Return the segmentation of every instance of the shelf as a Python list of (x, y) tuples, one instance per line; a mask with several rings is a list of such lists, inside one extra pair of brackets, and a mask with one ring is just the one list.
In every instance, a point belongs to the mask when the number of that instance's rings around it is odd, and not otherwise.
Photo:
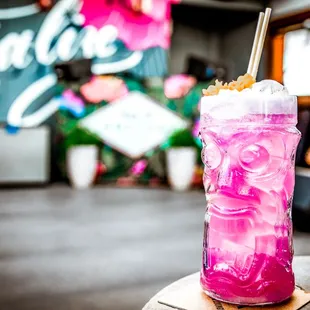
[(206, 0), (182, 0), (181, 4), (199, 6), (207, 8), (218, 9), (233, 11), (243, 11), (258, 12), (264, 9), (263, 5), (259, 3), (252, 2), (246, 1), (248, 2), (234, 1), (226, 1)]

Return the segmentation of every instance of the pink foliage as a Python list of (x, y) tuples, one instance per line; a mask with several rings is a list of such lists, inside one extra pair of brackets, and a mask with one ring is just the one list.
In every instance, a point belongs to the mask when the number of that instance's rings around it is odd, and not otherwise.
[(171, 28), (171, 3), (180, 3), (180, 0), (145, 0), (141, 1), (141, 11), (137, 11), (133, 10), (134, 4), (138, 0), (115, 0), (111, 1), (97, 0), (84, 0), (81, 10), (81, 14), (85, 16), (85, 25), (92, 25), (99, 29), (105, 25), (112, 25), (116, 27), (118, 31), (118, 38), (125, 43), (128, 48), (132, 50), (142, 50), (158, 46), (166, 49), (170, 46)]
[(177, 74), (179, 75), (174, 75), (166, 79), (164, 85), (164, 92), (166, 97), (170, 99), (176, 99), (184, 97), (190, 90), (190, 89), (194, 87), (197, 82), (195, 78), (191, 76), (183, 74)]
[(131, 168), (131, 173), (136, 176), (138, 176), (142, 174), (145, 170), (148, 164), (147, 160), (143, 159), (145, 160), (140, 160), (133, 164), (133, 166)]
[(200, 130), (200, 122), (198, 119), (194, 124), (192, 131), (192, 135), (195, 137), (198, 137)]
[(73, 103), (78, 106), (80, 107), (84, 107), (84, 103), (82, 99), (77, 96), (71, 89), (67, 89), (62, 93), (62, 97), (72, 104)]
[(109, 77), (93, 77), (91, 81), (83, 85), (80, 89), (81, 93), (88, 102), (94, 103), (98, 103), (104, 101), (111, 102), (124, 96), (128, 94), (128, 90), (126, 85), (123, 80), (115, 77), (107, 76)]

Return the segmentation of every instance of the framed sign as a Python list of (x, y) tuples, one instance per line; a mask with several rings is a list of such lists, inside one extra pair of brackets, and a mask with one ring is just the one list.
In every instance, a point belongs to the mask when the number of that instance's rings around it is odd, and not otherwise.
[(80, 121), (81, 126), (98, 135), (104, 143), (112, 147), (119, 152), (130, 158), (134, 159), (142, 157), (145, 153), (154, 149), (166, 141), (174, 131), (188, 127), (189, 123), (167, 108), (153, 100), (152, 98), (140, 92), (131, 92), (126, 96), (115, 101), (106, 106), (102, 107)]

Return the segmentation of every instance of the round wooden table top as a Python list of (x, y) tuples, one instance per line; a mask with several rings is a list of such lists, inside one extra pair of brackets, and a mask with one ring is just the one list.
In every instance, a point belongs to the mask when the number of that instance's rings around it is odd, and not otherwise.
[[(161, 301), (160, 302), (168, 297), (169, 300), (169, 295), (175, 294), (183, 289), (189, 285), (195, 283), (199, 283), (199, 273), (195, 273), (179, 280), (166, 287), (159, 292), (153, 297), (150, 300), (144, 307), (143, 310), (163, 310), (182, 309), (177, 307), (167, 306), (160, 303), (157, 301)], [(310, 292), (310, 256), (294, 256), (293, 266), (296, 280), (296, 285), (302, 288), (307, 292)], [(299, 309), (306, 310), (310, 310), (310, 303), (309, 303)], [(197, 310), (194, 308), (189, 309), (183, 309), (184, 310)], [(165, 296), (165, 298), (162, 297)]]

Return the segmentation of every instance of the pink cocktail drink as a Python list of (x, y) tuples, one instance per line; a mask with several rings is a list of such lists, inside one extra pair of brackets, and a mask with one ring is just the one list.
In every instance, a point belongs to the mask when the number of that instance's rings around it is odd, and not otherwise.
[(295, 286), (292, 265), (293, 252), (292, 239), (291, 207), (295, 180), (295, 152), (301, 135), (295, 126), (297, 122), (297, 107), (296, 98), (280, 91), (274, 94), (258, 90), (259, 86), (251, 90), (240, 92), (227, 91), (215, 96), (203, 97), (201, 105), (201, 137), (204, 146), (202, 156), (205, 165), (204, 184), (206, 190), (207, 206), (205, 221), (203, 251), (203, 264), (201, 272), (201, 284), (204, 291), (213, 298), (231, 303), (248, 305), (277, 303), (287, 299), (292, 295)]

